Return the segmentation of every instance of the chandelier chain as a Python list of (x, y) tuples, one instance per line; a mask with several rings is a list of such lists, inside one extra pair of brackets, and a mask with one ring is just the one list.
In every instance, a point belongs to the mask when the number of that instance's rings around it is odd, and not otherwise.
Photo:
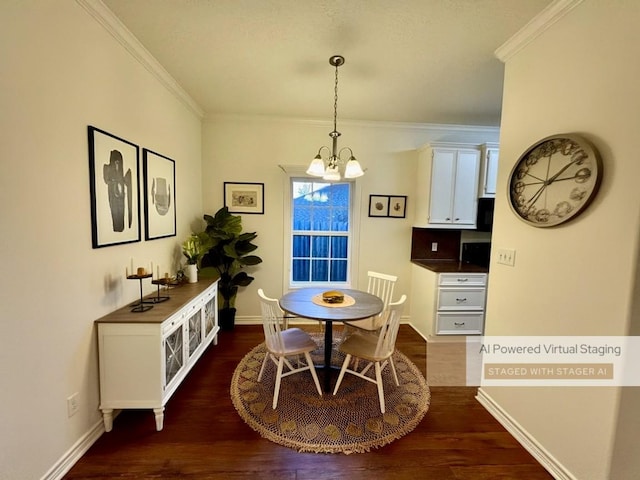
[(334, 97), (334, 131), (337, 131), (337, 115), (338, 93), (338, 69), (339, 65), (337, 64), (336, 63), (335, 70), (335, 76)]

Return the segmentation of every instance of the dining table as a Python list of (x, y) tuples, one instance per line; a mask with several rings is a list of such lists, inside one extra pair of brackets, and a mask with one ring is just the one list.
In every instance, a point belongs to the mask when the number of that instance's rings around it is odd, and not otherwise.
[(279, 300), (281, 308), (287, 314), (299, 317), (321, 321), (325, 323), (324, 334), (324, 392), (331, 392), (331, 363), (333, 336), (333, 323), (359, 320), (375, 316), (382, 312), (384, 305), (382, 299), (370, 293), (354, 289), (342, 289), (338, 291), (344, 295), (343, 303), (328, 303), (323, 300), (322, 293), (327, 292), (327, 288), (315, 287), (305, 287), (293, 290), (283, 295)]

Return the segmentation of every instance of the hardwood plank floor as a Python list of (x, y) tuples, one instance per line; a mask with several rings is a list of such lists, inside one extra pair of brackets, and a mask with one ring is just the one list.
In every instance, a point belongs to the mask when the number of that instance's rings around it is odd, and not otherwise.
[[(236, 412), (230, 399), (229, 388), (233, 372), (238, 362), (250, 349), (263, 341), (262, 326), (236, 326), (235, 330), (220, 332), (218, 346), (211, 345), (166, 406), (164, 429), (156, 433), (153, 413), (148, 410), (125, 410), (115, 419), (112, 431), (103, 435), (66, 475), (64, 479), (179, 479), (192, 480), (279, 479), (288, 480), (368, 479), (505, 480), (548, 480), (553, 479), (475, 399), (476, 389), (469, 387), (432, 387), (431, 406), (421, 424), (410, 434), (384, 447), (368, 453), (347, 455), (300, 453), (265, 440), (244, 423)], [(426, 346), (424, 340), (409, 326), (402, 324), (396, 346), (424, 372), (426, 367)], [(318, 327), (304, 326), (310, 330)]]

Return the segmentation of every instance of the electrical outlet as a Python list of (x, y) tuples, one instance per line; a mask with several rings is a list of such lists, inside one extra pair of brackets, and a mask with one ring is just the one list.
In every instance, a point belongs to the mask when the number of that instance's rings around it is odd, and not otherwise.
[(497, 263), (506, 265), (511, 266), (515, 266), (515, 255), (516, 251), (513, 249), (500, 248), (497, 252)]
[(76, 392), (67, 398), (67, 403), (68, 417), (71, 417), (77, 413), (79, 409), (78, 393)]
[(431, 245), (431, 251), (433, 252), (437, 252), (438, 250), (438, 243), (436, 242), (432, 242)]

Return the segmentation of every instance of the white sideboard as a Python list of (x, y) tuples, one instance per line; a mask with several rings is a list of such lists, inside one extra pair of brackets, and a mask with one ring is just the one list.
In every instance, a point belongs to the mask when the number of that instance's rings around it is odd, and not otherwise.
[(218, 331), (217, 280), (201, 279), (196, 283), (185, 284), (161, 293), (169, 296), (169, 300), (154, 304), (152, 309), (141, 313), (131, 312), (131, 304), (97, 320), (100, 376), (100, 409), (103, 414), (105, 429), (108, 433), (112, 429), (114, 409), (154, 409), (157, 431), (163, 428), (165, 404), (209, 345), (217, 342)]

